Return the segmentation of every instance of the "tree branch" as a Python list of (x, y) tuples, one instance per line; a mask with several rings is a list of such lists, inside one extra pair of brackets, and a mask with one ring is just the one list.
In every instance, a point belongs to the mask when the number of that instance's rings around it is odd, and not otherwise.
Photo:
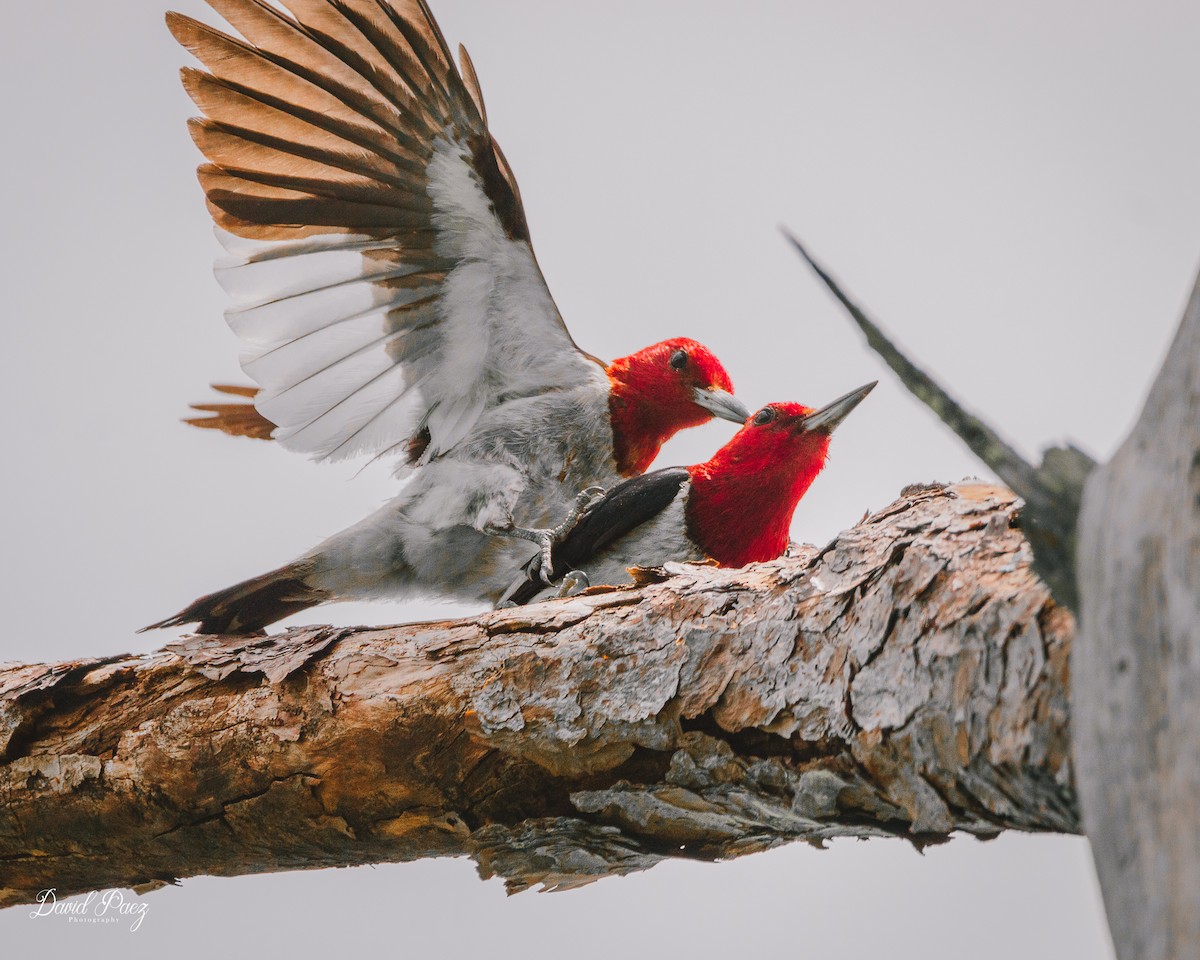
[(483, 615), (472, 620), (376, 629), (304, 628), (271, 638), (190, 638), (149, 656), (8, 667), (0, 676), (0, 904), (25, 902), (52, 885), (60, 895), (119, 885), (143, 888), (198, 874), (222, 875), (458, 855), (475, 857), (484, 876), (503, 875), (512, 889), (568, 886), (647, 867), (666, 857), (725, 858), (799, 839), (888, 835), (938, 843), (956, 829), (987, 837), (1005, 829), (1078, 832), (1070, 759), (1066, 671), (1073, 622), (1030, 571), (1028, 546), (1014, 527), (1016, 499), (1000, 487), (965, 484), (917, 488), (822, 548), (742, 570), (680, 567), (664, 582)]
[(1200, 956), (1200, 461), (1200, 277), (1180, 326), (1134, 430), (1113, 458), (1088, 480), (1080, 522), (1079, 564), (1083, 627), (1073, 659), (1075, 686), (1072, 696), (1078, 722), (1076, 744), (1084, 811), (1118, 955), (1124, 960), (1165, 960)]
[(907, 358), (791, 232), (783, 230), (786, 237), (863, 332), (869, 345), (892, 369), (905, 387), (939, 417), (987, 466), (1027, 502), (1022, 526), (1034, 550), (1036, 572), (1047, 582), (1055, 598), (1072, 609), (1079, 609), (1075, 573), (1075, 531), (1085, 481), (1096, 461), (1073, 445), (1046, 449), (1040, 467), (1034, 468), (987, 423), (965, 409), (928, 375)]

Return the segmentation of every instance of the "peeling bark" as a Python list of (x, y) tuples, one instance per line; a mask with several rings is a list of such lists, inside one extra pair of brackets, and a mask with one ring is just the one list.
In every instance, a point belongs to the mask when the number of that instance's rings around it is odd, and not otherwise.
[(190, 638), (152, 655), (9, 667), (0, 676), (0, 904), (27, 902), (48, 886), (61, 895), (114, 886), (153, 887), (180, 878), (466, 855), (517, 890), (536, 884), (556, 889), (646, 868), (666, 857), (726, 858), (800, 839), (816, 842), (835, 836), (901, 836), (920, 844), (945, 840), (955, 829), (986, 837), (1005, 829), (1079, 832), (1069, 749), (1067, 681), (1073, 621), (1031, 571), (1029, 546), (1015, 527), (1019, 501), (1004, 488), (966, 483), (918, 487), (823, 547), (741, 570), (673, 567), (665, 581), (453, 621), (382, 629), (303, 628), (267, 638)]

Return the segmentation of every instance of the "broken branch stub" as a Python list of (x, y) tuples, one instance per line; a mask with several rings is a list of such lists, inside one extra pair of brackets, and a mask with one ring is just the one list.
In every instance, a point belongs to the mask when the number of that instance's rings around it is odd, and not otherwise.
[(1057, 600), (1075, 611), (1079, 602), (1075, 571), (1076, 549), (1076, 526), (1085, 482), (1096, 461), (1073, 445), (1045, 449), (1041, 465), (1033, 467), (984, 420), (968, 411), (923, 370), (910, 360), (883, 332), (794, 235), (784, 229), (785, 236), (862, 331), (869, 347), (891, 367), (903, 385), (967, 445), (972, 452), (1026, 502), (1020, 523), (1034, 550), (1034, 569), (1048, 585)]
[(1015, 496), (992, 485), (918, 487), (823, 547), (739, 570), (681, 566), (664, 582), (491, 613), (469, 620), (376, 629), (303, 628), (267, 638), (188, 638), (153, 655), (6, 668), (0, 679), (0, 904), (26, 902), (51, 885), (62, 895), (118, 885), (144, 887), (198, 874), (223, 875), (466, 854), (517, 889), (540, 883), (555, 889), (645, 868), (666, 857), (726, 858), (792, 841), (847, 836), (896, 836), (937, 843), (957, 829), (986, 837), (1005, 829), (1078, 832), (1069, 750), (1066, 666), (1074, 622), (1031, 571), (1028, 544), (1014, 527)]

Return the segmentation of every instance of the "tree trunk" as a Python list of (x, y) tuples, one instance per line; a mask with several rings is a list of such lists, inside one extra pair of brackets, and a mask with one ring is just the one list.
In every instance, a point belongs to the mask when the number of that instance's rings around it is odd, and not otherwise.
[(1109, 464), (1097, 470), (1087, 484), (1079, 530), (1080, 643), (1073, 657), (1076, 748), (1084, 813), (1118, 955), (1124, 960), (1162, 960), (1200, 957), (1200, 280), (1136, 428)]
[(664, 582), (487, 614), (472, 620), (377, 629), (304, 628), (271, 638), (191, 638), (150, 656), (10, 667), (0, 673), (0, 904), (27, 902), (49, 886), (60, 896), (114, 886), (149, 887), (196, 874), (232, 874), (458, 855), (475, 857), (483, 876), (504, 875), (513, 890), (540, 883), (555, 889), (645, 868), (665, 857), (726, 858), (798, 839), (892, 835), (921, 844), (943, 841), (956, 829), (987, 837), (1005, 829), (1078, 832), (1066, 688), (1073, 619), (1030, 571), (1030, 548), (1014, 525), (1018, 501), (1004, 488), (966, 483), (916, 488), (823, 547), (741, 570), (675, 567)]

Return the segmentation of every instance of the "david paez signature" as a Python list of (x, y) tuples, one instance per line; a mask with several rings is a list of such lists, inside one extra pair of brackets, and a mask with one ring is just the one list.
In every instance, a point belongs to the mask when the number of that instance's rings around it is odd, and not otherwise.
[(56, 888), (49, 888), (39, 892), (36, 899), (37, 907), (29, 913), (31, 918), (55, 916), (65, 917), (69, 923), (99, 924), (112, 924), (128, 920), (130, 932), (137, 932), (147, 914), (149, 904), (119, 890), (91, 892), (82, 897), (59, 901), (56, 895)]

